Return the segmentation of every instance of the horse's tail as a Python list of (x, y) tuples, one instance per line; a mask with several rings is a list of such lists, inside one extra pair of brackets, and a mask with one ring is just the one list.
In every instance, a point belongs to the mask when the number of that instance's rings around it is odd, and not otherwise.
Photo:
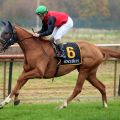
[(99, 47), (99, 48), (103, 55), (105, 59), (112, 58), (116, 58), (120, 59), (120, 52), (116, 50), (112, 50), (107, 48), (103, 48)]

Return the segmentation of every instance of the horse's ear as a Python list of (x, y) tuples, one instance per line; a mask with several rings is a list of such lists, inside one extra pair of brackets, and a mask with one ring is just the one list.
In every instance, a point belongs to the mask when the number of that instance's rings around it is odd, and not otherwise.
[(8, 21), (8, 24), (11, 28), (12, 26), (12, 25), (10, 21)]
[(5, 27), (6, 23), (7, 22), (2, 21), (1, 22)]

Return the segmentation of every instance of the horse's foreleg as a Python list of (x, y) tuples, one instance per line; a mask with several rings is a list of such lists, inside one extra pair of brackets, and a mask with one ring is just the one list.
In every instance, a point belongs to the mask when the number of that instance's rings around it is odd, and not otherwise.
[[(20, 81), (19, 88), (17, 87), (18, 89), (17, 90), (16, 89), (13, 90), (15, 96), (15, 98), (14, 98), (14, 105), (18, 105), (19, 104), (20, 100), (18, 99), (19, 91), (22, 87), (27, 82), (28, 79), (31, 79), (36, 77), (43, 78), (45, 72), (45, 69), (47, 65), (47, 62), (44, 64), (45, 67), (44, 68), (43, 67), (41, 68), (41, 66), (39, 66), (39, 64), (37, 64), (38, 65), (37, 68), (34, 69), (28, 72), (23, 73), (23, 75), (21, 76), (22, 78), (20, 78), (20, 80), (18, 80), (18, 82)], [(21, 79), (23, 79), (21, 80)], [(16, 88), (16, 87), (15, 88)]]
[[(18, 99), (19, 93), (19, 92), (22, 87), (28, 80), (29, 79), (26, 79), (22, 80), (20, 84), (18, 85), (20, 86), (15, 85), (17, 86), (13, 89), (14, 94), (12, 95), (15, 95), (14, 100), (14, 105), (18, 105), (20, 102), (19, 97)], [(17, 88), (17, 89), (16, 90), (16, 88)]]
[(81, 70), (79, 73), (78, 77), (75, 88), (74, 89), (72, 94), (64, 103), (60, 108), (64, 108), (67, 107), (68, 103), (71, 101), (81, 92), (82, 88), (82, 87), (87, 76), (87, 73), (86, 72)]
[[(13, 91), (14, 92), (15, 98), (14, 98), (14, 105), (18, 105), (19, 104), (20, 100), (18, 99), (19, 92), (21, 88), (24, 86), (24, 85), (28, 81), (28, 79), (31, 79), (36, 77), (40, 77), (40, 73), (37, 71), (37, 69), (33, 69), (32, 71), (27, 72), (22, 75), (22, 78), (20, 77), (21, 79), (20, 80), (18, 80), (18, 83), (20, 81), (19, 87), (15, 87)], [(15, 88), (17, 88), (17, 90)], [(21, 80), (21, 79), (23, 79)]]
[(13, 96), (15, 95), (14, 103), (15, 102), (17, 102), (15, 101), (19, 102), (18, 95), (19, 95), (19, 91), (22, 87), (27, 81), (29, 79), (35, 78), (36, 77), (40, 77), (40, 75), (38, 71), (36, 70), (38, 69), (34, 69), (28, 72), (23, 72), (22, 74), (17, 81), (16, 85), (15, 86), (10, 94), (0, 105), (0, 107), (2, 107), (10, 102)]
[(4, 105), (8, 104), (11, 100), (10, 95), (1, 103), (0, 104), (0, 109), (3, 108)]
[(8, 96), (0, 105), (0, 107), (2, 107), (10, 102), (13, 96), (15, 95), (15, 101), (18, 101), (19, 90), (23, 83), (24, 82), (26, 82), (26, 79), (23, 79), (22, 75), (23, 77), (23, 74), (22, 74), (17, 81), (17, 82), (14, 88), (10, 94)]

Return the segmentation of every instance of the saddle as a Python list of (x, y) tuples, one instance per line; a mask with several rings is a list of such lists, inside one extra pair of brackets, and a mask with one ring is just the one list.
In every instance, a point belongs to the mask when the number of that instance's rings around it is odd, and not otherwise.
[[(55, 58), (61, 61), (61, 65), (69, 64), (72, 65), (77, 65), (81, 64), (82, 60), (81, 59), (81, 52), (78, 46), (75, 42), (68, 42), (66, 43), (65, 43), (57, 45), (53, 43), (52, 44), (53, 47), (56, 55)], [(61, 55), (60, 56), (58, 55), (60, 52)]]
[[(56, 77), (59, 70), (60, 65), (67, 65), (65, 64), (74, 65), (78, 65), (82, 64), (81, 50), (80, 49), (77, 44), (73, 42), (69, 42), (57, 45), (53, 42), (51, 42), (52, 44), (52, 46), (56, 55), (55, 57), (58, 61), (55, 73), (54, 72), (54, 76), (52, 80), (53, 82), (54, 78), (55, 77)], [(58, 57), (58, 53), (61, 52), (62, 52), (62, 56), (60, 57)], [(60, 51), (58, 50), (63, 49)]]

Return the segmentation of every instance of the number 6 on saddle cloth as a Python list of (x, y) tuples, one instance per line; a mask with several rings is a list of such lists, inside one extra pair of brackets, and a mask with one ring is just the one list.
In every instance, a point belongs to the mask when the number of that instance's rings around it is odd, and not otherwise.
[[(82, 56), (81, 58), (81, 53), (80, 49), (76, 43), (72, 42), (68, 42), (68, 43), (59, 44), (59, 47), (63, 49), (61, 50), (65, 53), (62, 53), (67, 57), (63, 58), (59, 58), (61, 61), (61, 65), (69, 64), (73, 65), (77, 65), (82, 64), (82, 59), (81, 61)], [(55, 46), (53, 46), (54, 50), (55, 50), (55, 54), (56, 52), (55, 48), (56, 50)]]

